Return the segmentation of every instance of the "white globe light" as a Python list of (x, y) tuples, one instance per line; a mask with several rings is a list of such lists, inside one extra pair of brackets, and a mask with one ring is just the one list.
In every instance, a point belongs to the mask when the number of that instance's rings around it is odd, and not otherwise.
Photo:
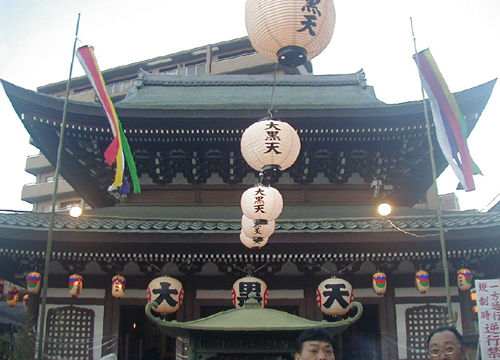
[(378, 210), (379, 214), (382, 216), (388, 216), (392, 211), (392, 207), (387, 203), (383, 203), (379, 205)]
[(75, 206), (71, 208), (69, 212), (70, 216), (75, 217), (75, 218), (81, 216), (83, 211), (80, 207), (76, 206)]

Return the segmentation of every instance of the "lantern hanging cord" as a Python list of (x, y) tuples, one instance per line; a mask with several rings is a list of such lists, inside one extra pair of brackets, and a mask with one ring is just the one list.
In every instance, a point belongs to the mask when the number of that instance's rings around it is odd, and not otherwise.
[(276, 88), (277, 70), (278, 64), (277, 62), (274, 71), (273, 81), (271, 97), (271, 102), (270, 107), (268, 111), (269, 116), (272, 120), (274, 118), (274, 114), (278, 111), (275, 109), (274, 108), (274, 93)]
[(342, 272), (350, 267), (359, 261), (360, 260), (355, 260), (355, 261), (349, 264), (345, 267), (339, 271), (338, 270), (338, 274), (341, 274)]
[(431, 237), (440, 236), (440, 234), (439, 233), (435, 234), (431, 234), (421, 235), (416, 234), (406, 231), (405, 230), (400, 228), (390, 220), (388, 219), (385, 220), (393, 227), (397, 230), (408, 235), (421, 238), (427, 237)]

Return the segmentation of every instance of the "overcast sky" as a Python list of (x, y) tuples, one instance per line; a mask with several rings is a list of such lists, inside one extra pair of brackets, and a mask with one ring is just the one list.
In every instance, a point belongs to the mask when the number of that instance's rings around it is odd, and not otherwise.
[[(44, 1), (22, 0), (0, 0), (0, 78), (34, 91), (39, 86), (68, 79), (78, 12), (81, 13), (79, 36), (83, 44), (93, 45), (99, 66), (103, 70), (188, 49), (246, 36), (244, 13), (246, 0), (193, 0), (189, 1), (167, 0), (48, 0)], [(313, 60), (314, 74), (333, 74), (352, 73), (364, 68), (369, 86), (373, 86), (378, 98), (387, 103), (397, 103), (421, 99), (419, 77), (412, 56), (414, 51), (410, 23), (412, 16), (418, 50), (430, 48), (439, 67), (452, 92), (465, 90), (498, 77), (500, 73), (500, 0), (336, 0), (335, 4), (337, 15), (335, 32), (327, 49)], [(20, 200), (23, 184), (34, 182), (34, 177), (24, 172), (26, 156), (37, 153), (37, 149), (28, 144), (29, 137), (1, 88), (0, 97), (0, 209), (31, 210), (31, 205)], [(474, 159), (485, 175), (475, 177), (477, 190), (469, 193), (457, 191), (462, 209), (484, 209), (500, 192), (499, 142), (500, 118), (500, 91), (497, 85), (489, 102), (469, 140), (469, 148)], [(458, 182), (449, 168), (437, 182), (441, 194), (453, 192)], [(85, 75), (76, 60), (73, 72), (73, 77)]]

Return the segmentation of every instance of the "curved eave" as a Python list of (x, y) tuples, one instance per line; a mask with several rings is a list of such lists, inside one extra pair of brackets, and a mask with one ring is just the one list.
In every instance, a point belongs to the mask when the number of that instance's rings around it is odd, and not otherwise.
[(340, 333), (346, 329), (361, 317), (363, 310), (362, 305), (358, 302), (353, 302), (351, 306), (357, 310), (354, 316), (337, 322), (317, 321), (313, 321), (280, 311), (266, 308), (234, 309), (221, 312), (208, 317), (186, 322), (168, 321), (163, 320), (156, 317), (152, 314), (152, 308), (157, 305), (154, 301), (146, 305), (146, 314), (150, 320), (156, 324), (161, 331), (172, 337), (187, 336), (192, 332), (198, 331), (298, 331), (316, 327), (326, 328), (335, 335)]

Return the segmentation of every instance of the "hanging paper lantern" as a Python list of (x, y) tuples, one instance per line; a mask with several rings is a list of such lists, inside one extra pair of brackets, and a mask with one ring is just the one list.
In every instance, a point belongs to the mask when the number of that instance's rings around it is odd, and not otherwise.
[(283, 208), (283, 200), (281, 195), (278, 190), (269, 186), (266, 186), (259, 184), (247, 190), (242, 194), (241, 201), (241, 206), (243, 214), (251, 220), (265, 220), (269, 221), (274, 220), (280, 215)]
[(27, 289), (29, 293), (38, 293), (40, 289), (42, 277), (40, 273), (36, 272), (32, 272), (28, 274), (27, 279)]
[(253, 124), (245, 130), (242, 136), (240, 144), (242, 154), (246, 162), (255, 170), (261, 171), (265, 168), (275, 168), (282, 171), (290, 167), (296, 160), (299, 155), (301, 146), (300, 139), (295, 129), (287, 123), (276, 119), (265, 118)]
[(73, 297), (77, 297), (80, 296), (83, 290), (83, 279), (82, 275), (74, 274), (69, 277), (68, 287), (69, 289), (69, 294), (73, 296)]
[(262, 238), (258, 237), (250, 238), (246, 236), (242, 231), (240, 234), (240, 240), (245, 247), (250, 248), (261, 248), (267, 244), (268, 242), (269, 238)]
[(245, 21), (248, 35), (253, 47), (263, 56), (273, 61), (279, 61), (281, 65), (293, 67), (301, 65), (321, 53), (330, 41), (333, 34), (335, 23), (335, 10), (332, 0), (247, 0), (245, 14)]
[(253, 220), (244, 215), (243, 214), (241, 222), (242, 226), (242, 231), (247, 237), (251, 238), (258, 237), (263, 238), (267, 238), (271, 236), (274, 232), (275, 228), (275, 220), (265, 221)]
[(123, 276), (117, 275), (112, 278), (111, 287), (112, 296), (116, 298), (121, 298), (125, 296), (126, 284), (126, 280)]
[(252, 276), (247, 276), (238, 280), (233, 284), (232, 291), (232, 301), (235, 308), (239, 309), (244, 307), (245, 303), (249, 298), (250, 293), (255, 293), (255, 299), (260, 303), (260, 307), (263, 308), (267, 305), (268, 299), (268, 288), (266, 283), (260, 279)]
[(11, 306), (16, 306), (19, 300), (19, 291), (17, 288), (13, 287), (11, 288), (10, 288), (7, 294), (7, 304)]
[(4, 298), (3, 297), (4, 289), (4, 280), (2, 279), (0, 279), (0, 299)]
[(457, 271), (457, 280), (459, 289), (463, 291), (467, 291), (471, 289), (472, 285), (472, 274), (470, 270), (464, 268)]
[(27, 294), (23, 296), (23, 306), (26, 311), (28, 307), (28, 304), (29, 294)]
[(318, 305), (323, 313), (327, 315), (338, 316), (346, 314), (350, 310), (352, 302), (354, 301), (354, 293), (351, 284), (345, 280), (337, 277), (333, 277), (328, 279), (327, 279), (320, 283), (317, 289), (316, 296)]
[(382, 295), (386, 293), (387, 287), (387, 281), (386, 274), (382, 272), (376, 272), (372, 277), (372, 284), (374, 292), (378, 295)]
[(422, 293), (422, 294), (427, 292), (430, 288), (429, 273), (425, 271), (421, 270), (415, 273), (415, 283), (418, 290), (418, 291)]
[(148, 302), (154, 302), (158, 303), (158, 308), (153, 308), (153, 310), (159, 313), (172, 313), (177, 311), (182, 304), (184, 296), (184, 291), (181, 282), (174, 278), (166, 276), (162, 276), (152, 280), (149, 284), (147, 290), (147, 296)]

